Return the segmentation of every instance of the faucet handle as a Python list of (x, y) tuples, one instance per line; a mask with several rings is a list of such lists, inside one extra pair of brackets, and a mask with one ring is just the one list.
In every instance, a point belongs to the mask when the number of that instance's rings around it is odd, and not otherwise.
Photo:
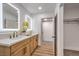
[(9, 38), (12, 39), (13, 37), (13, 35), (11, 33)]
[(10, 40), (12, 38), (10, 34)]

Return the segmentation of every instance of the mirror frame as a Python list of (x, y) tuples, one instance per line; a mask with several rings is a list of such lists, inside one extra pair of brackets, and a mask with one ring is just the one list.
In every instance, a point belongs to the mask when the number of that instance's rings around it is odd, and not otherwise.
[(12, 4), (10, 3), (5, 3), (7, 4), (16, 10), (17, 10), (18, 18), (18, 28), (16, 29), (12, 29), (4, 28), (3, 25), (3, 3), (0, 4), (0, 7), (1, 11), (0, 9), (1, 13), (0, 16), (1, 14), (0, 21), (0, 31), (16, 31), (20, 30), (20, 10)]

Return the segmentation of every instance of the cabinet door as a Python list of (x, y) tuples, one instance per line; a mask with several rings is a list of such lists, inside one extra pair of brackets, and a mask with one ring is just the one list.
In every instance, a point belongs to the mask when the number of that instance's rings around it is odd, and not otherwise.
[(38, 37), (36, 35), (34, 38), (34, 49), (37, 47), (38, 43)]
[(0, 56), (10, 56), (10, 47), (0, 46)]
[(23, 47), (24, 49), (25, 41), (26, 40), (19, 42), (11, 46), (11, 54)]
[(30, 43), (26, 44), (25, 51), (25, 56), (30, 56), (31, 55), (30, 48), (30, 44), (28, 44)]
[(38, 34), (36, 37), (36, 48), (38, 45)]
[(31, 51), (30, 49), (31, 53), (32, 53), (34, 49), (34, 42), (32, 37), (30, 44), (30, 47)]
[(25, 49), (26, 48), (22, 47), (20, 48), (10, 55), (13, 56), (23, 56), (25, 53)]

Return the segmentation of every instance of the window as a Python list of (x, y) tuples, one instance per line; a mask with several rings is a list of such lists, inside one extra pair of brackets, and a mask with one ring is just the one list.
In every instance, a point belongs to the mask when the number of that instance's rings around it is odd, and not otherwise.
[(25, 20), (27, 20), (29, 24), (28, 29), (32, 29), (32, 18), (30, 16), (26, 15), (25, 16)]

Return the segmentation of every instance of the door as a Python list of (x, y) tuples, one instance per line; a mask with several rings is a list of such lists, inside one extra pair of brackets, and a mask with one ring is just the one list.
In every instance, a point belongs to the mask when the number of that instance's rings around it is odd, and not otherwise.
[(43, 41), (54, 41), (54, 32), (55, 34), (54, 29), (54, 21), (49, 21), (51, 22), (47, 21), (46, 22), (42, 22), (42, 26), (43, 36)]

